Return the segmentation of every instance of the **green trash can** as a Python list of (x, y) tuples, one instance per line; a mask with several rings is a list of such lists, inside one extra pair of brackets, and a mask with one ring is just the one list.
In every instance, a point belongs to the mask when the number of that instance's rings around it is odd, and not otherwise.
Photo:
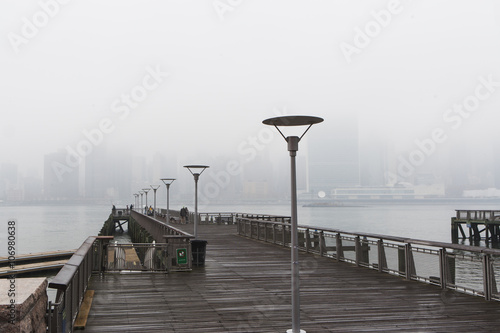
[(205, 263), (206, 247), (207, 241), (203, 240), (192, 240), (191, 242), (192, 258), (192, 265), (195, 266), (203, 266)]

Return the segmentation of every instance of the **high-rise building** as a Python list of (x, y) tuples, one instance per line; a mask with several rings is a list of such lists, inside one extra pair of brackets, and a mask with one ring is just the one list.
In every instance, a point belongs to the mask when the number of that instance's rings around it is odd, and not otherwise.
[(387, 172), (387, 157), (388, 153), (387, 151), (388, 147), (385, 141), (382, 139), (372, 137), (372, 138), (364, 140), (360, 145), (360, 184), (363, 186), (383, 186), (388, 185)]
[(11, 190), (17, 188), (18, 184), (18, 168), (16, 164), (10, 163), (2, 163), (0, 167), (0, 199), (5, 200), (7, 199), (7, 193)]
[(87, 199), (104, 199), (106, 196), (110, 173), (108, 172), (110, 161), (112, 164), (112, 160), (109, 157), (105, 145), (101, 145), (94, 148), (92, 152), (85, 158), (85, 188), (84, 192)]
[(67, 157), (68, 153), (64, 151), (61, 151), (45, 155), (44, 160), (44, 198), (51, 200), (57, 200), (76, 199), (79, 195), (79, 166), (72, 163), (68, 163)]
[(360, 173), (359, 150), (358, 124), (356, 115), (346, 115), (340, 116), (329, 122), (326, 122), (314, 128), (314, 135), (310, 135), (308, 139), (309, 144), (308, 149), (309, 162), (308, 166), (309, 186), (309, 191), (314, 194), (320, 192), (324, 192), (328, 195), (335, 188), (341, 187), (360, 186)]

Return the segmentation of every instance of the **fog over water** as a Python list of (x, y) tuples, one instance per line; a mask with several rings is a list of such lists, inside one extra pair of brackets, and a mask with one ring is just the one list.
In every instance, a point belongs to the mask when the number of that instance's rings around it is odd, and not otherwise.
[[(60, 180), (78, 173), (75, 197), (97, 197), (128, 202), (136, 190), (159, 181), (160, 176), (177, 178), (178, 191), (191, 198), (192, 181), (183, 164), (210, 164), (204, 180), (216, 185), (203, 191), (206, 198), (227, 200), (235, 193), (245, 193), (244, 199), (284, 197), (288, 190), (286, 143), (275, 130), (262, 124), (263, 119), (283, 115), (306, 114), (326, 119), (312, 128), (301, 143), (299, 157), (299, 187), (303, 192), (323, 190), (328, 194), (333, 187), (316, 189), (308, 169), (326, 162), (312, 158), (332, 151), (332, 160), (355, 163), (358, 176), (345, 186), (383, 186), (404, 183), (444, 186), (446, 194), (459, 197), (464, 190), (500, 189), (500, 161), (496, 156), (500, 100), (500, 2), (492, 0), (474, 1), (313, 1), (138, 1), (134, 0), (84, 1), (43, 0), (39, 1), (8, 1), (0, 2), (0, 92), (0, 152), (0, 200), (36, 200), (47, 198), (52, 190), (47, 179)], [(342, 128), (351, 136), (355, 158), (341, 154), (350, 136), (339, 134)], [(61, 160), (46, 156), (60, 151), (70, 156)], [(60, 192), (51, 197), (71, 196)]]

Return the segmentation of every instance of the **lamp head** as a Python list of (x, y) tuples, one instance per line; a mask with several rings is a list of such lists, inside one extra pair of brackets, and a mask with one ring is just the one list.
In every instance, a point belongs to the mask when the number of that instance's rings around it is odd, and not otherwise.
[(273, 126), (276, 128), (286, 141), (288, 141), (281, 131), (277, 126), (308, 126), (304, 133), (297, 139), (300, 140), (305, 134), (313, 124), (316, 124), (324, 121), (324, 119), (319, 117), (313, 116), (309, 116), (297, 115), (295, 116), (281, 116), (267, 119), (262, 122), (263, 124)]
[(209, 168), (209, 166), (203, 165), (185, 165), (184, 167), (188, 169), (192, 174), (193, 176), (196, 175), (201, 175), (202, 172), (207, 168)]
[(163, 179), (159, 179), (166, 185), (169, 185), (173, 183), (176, 179), (172, 178), (161, 178)]

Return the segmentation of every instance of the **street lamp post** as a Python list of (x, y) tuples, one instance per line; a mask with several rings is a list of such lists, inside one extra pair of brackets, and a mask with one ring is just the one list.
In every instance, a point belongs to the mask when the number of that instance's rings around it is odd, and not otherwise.
[(166, 223), (170, 223), (170, 219), (169, 204), (169, 191), (170, 185), (176, 180), (172, 178), (163, 178), (161, 179), (166, 186), (167, 192), (167, 216)]
[(143, 188), (142, 190), (144, 191), (145, 195), (146, 207), (145, 212), (147, 216), (147, 209), (148, 205), (147, 196), (148, 192), (152, 189), (148, 188)]
[(141, 198), (140, 203), (140, 207), (139, 212), (143, 211), (142, 210), (143, 204), (143, 196), (144, 192), (141, 190), (137, 192), (140, 194)]
[(203, 171), (207, 168), (209, 168), (209, 166), (203, 165), (188, 165), (184, 166), (186, 168), (191, 172), (194, 177), (195, 185), (195, 207), (194, 228), (194, 238), (197, 239), (197, 235), (198, 213), (198, 193), (198, 181), (199, 177)]
[(139, 194), (137, 193), (132, 194), (134, 195), (135, 199), (134, 204), (136, 208), (138, 204), (138, 198)]
[[(292, 329), (287, 331), (287, 333), (305, 333), (305, 331), (300, 329), (300, 299), (299, 292), (300, 288), (299, 281), (298, 240), (297, 225), (297, 199), (296, 176), (296, 153), (298, 150), (298, 143), (313, 124), (323, 122), (322, 118), (310, 116), (283, 116), (266, 119), (262, 123), (266, 125), (271, 125), (275, 127), (283, 137), (288, 144), (288, 150), (290, 155), (291, 169), (291, 243), (291, 283), (292, 305)], [(296, 136), (290, 136), (286, 137), (277, 126), (308, 126), (300, 137)]]
[(154, 192), (154, 208), (153, 217), (156, 218), (156, 193), (157, 189), (161, 186), (159, 185), (150, 185)]

